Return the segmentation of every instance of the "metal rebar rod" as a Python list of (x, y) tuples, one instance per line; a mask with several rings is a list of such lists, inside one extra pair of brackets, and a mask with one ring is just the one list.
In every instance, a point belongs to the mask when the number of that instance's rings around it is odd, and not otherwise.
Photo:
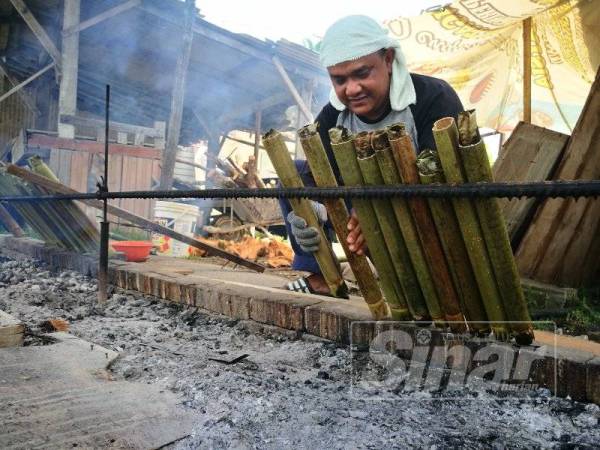
[(195, 198), (201, 199), (214, 198), (308, 198), (317, 200), (321, 199), (342, 198), (348, 199), (357, 198), (367, 199), (380, 198), (409, 198), (414, 197), (437, 198), (510, 198), (532, 197), (537, 198), (578, 197), (600, 197), (600, 180), (576, 180), (560, 181), (509, 183), (499, 182), (464, 183), (459, 185), (449, 184), (343, 187), (262, 188), (214, 189), (192, 190), (103, 192), (30, 196), (18, 196), (10, 195), (0, 196), (0, 202), (23, 202), (55, 200), (117, 199), (121, 198), (160, 199)]

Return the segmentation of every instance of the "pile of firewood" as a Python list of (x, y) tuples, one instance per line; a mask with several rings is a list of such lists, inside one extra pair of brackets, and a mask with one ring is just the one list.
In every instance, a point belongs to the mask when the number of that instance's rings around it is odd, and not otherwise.
[[(262, 263), (267, 266), (273, 268), (290, 267), (293, 257), (293, 252), (289, 244), (275, 238), (255, 238), (246, 234), (241, 240), (237, 241), (218, 239), (212, 239), (198, 238), (199, 240), (237, 255), (242, 258)], [(205, 251), (195, 248), (190, 247), (189, 252), (190, 256), (202, 257), (207, 256)]]

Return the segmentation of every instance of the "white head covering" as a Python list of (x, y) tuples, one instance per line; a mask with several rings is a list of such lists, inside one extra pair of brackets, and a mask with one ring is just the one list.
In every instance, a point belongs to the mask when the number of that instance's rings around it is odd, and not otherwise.
[[(392, 109), (398, 111), (404, 110), (407, 106), (416, 102), (416, 96), (413, 84), (407, 68), (405, 59), (399, 43), (396, 39), (388, 36), (387, 31), (374, 20), (369, 17), (361, 15), (352, 15), (343, 18), (331, 25), (326, 32), (321, 44), (320, 59), (323, 66), (328, 67), (347, 61), (355, 60), (385, 48), (394, 48), (395, 56), (392, 66), (392, 72), (390, 90), (390, 101)], [(333, 89), (330, 94), (330, 102), (337, 109), (341, 111), (345, 109), (345, 105), (341, 102)]]

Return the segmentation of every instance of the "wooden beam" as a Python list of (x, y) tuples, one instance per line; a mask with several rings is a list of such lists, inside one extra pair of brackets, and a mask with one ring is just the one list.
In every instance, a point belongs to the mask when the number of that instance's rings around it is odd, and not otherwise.
[(4, 101), (7, 98), (16, 92), (17, 92), (52, 68), (55, 65), (53, 61), (45, 67), (28, 78), (5, 93), (0, 96), (0, 102)]
[(530, 17), (522, 21), (523, 33), (523, 121), (527, 123), (531, 123), (531, 104), (532, 100), (531, 93), (531, 44), (532, 22), (532, 18)]
[[(69, 138), (73, 139), (75, 136), (75, 128), (73, 125), (63, 124), (60, 121), (60, 115), (75, 115), (77, 106), (78, 71), (79, 53), (79, 34), (75, 34), (62, 38), (62, 60), (63, 66), (62, 75), (60, 83), (58, 132), (60, 137)], [(63, 16), (63, 30), (75, 25), (79, 23), (80, 17), (80, 0), (63, 0), (64, 7)]]
[(12, 234), (16, 237), (20, 237), (24, 236), (24, 232), (8, 211), (0, 203), (0, 223)]
[[(70, 139), (35, 133), (28, 135), (27, 146), (30, 149), (38, 148), (39, 149), (59, 149), (97, 154), (104, 154), (104, 143), (96, 141), (79, 139)], [(110, 154), (160, 160), (162, 155), (161, 151), (151, 147), (137, 146), (115, 143), (111, 143), (110, 150)]]
[[(259, 272), (263, 272), (266, 267), (220, 249), (219, 248), (195, 239), (153, 222), (123, 209), (108, 204), (107, 207), (109, 213), (139, 226), (147, 230), (162, 234), (189, 245), (206, 251), (209, 255), (221, 257), (240, 265)], [(19, 177), (31, 183), (42, 187), (56, 193), (69, 194), (77, 194), (78, 192), (60, 183), (55, 182), (17, 166), (11, 164), (7, 166), (7, 172), (11, 174)], [(91, 199), (89, 200), (81, 200), (81, 202), (97, 209), (103, 209), (104, 203), (100, 200)]]
[(62, 30), (63, 37), (69, 36), (75, 33), (78, 33), (95, 25), (115, 16), (141, 5), (142, 0), (129, 0), (122, 3), (78, 24)]
[(159, 189), (164, 190), (171, 189), (173, 182), (173, 178), (177, 148), (179, 141), (184, 104), (185, 84), (193, 40), (193, 25), (195, 17), (195, 6), (193, 0), (186, 0), (185, 25), (184, 33), (182, 39), (182, 47), (178, 57), (174, 77), (174, 84), (172, 93), (170, 117), (169, 117), (165, 150), (163, 153), (161, 173)]
[(51, 57), (58, 70), (61, 71), (61, 54), (54, 43), (32, 13), (23, 0), (10, 0), (12, 4), (22, 17), (31, 30)]
[[(18, 94), (25, 105), (37, 116), (41, 113), (40, 112), (37, 107), (34, 100), (26, 91), (25, 89), (19, 89)], [(6, 67), (0, 62), (0, 74), (7, 78), (10, 84), (14, 87), (19, 84), (18, 80), (11, 76)]]
[(280, 75), (286, 87), (292, 96), (294, 100), (307, 120), (311, 123), (314, 122), (314, 117), (309, 108), (304, 101), (290, 78), (287, 73), (285, 69), (277, 56), (273, 56), (272, 61)]

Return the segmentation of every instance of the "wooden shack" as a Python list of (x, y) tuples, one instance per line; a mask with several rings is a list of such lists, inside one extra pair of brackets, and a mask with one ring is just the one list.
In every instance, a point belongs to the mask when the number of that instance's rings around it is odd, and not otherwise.
[[(262, 130), (293, 128), (312, 119), (315, 112), (326, 100), (329, 82), (314, 52), (287, 41), (272, 42), (230, 32), (205, 21), (191, 0), (0, 0), (0, 161), (23, 164), (29, 155), (41, 155), (63, 182), (78, 191), (94, 191), (103, 166), (105, 91), (107, 83), (111, 89), (110, 113), (111, 121), (109, 171), (109, 190), (143, 190), (172, 187), (177, 146), (207, 141), (209, 166), (232, 130), (251, 131), (256, 138)], [(114, 203), (144, 217), (152, 217), (152, 208), (150, 200), (127, 200)], [(300, 112), (296, 124), (287, 123), (285, 111), (294, 104)], [(260, 145), (255, 137), (255, 154), (260, 157)]]

